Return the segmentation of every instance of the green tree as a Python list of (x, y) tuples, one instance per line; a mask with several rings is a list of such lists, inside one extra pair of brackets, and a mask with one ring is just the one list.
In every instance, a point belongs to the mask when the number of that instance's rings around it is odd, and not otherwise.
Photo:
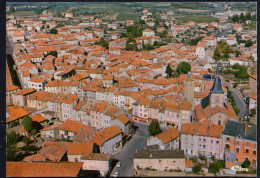
[(237, 116), (239, 115), (240, 111), (240, 110), (237, 106), (233, 106), (233, 108)]
[(48, 52), (45, 56), (46, 58), (49, 54), (50, 55), (57, 57), (58, 54), (57, 51), (52, 51)]
[(216, 173), (219, 172), (220, 168), (220, 166), (217, 161), (213, 161), (215, 162), (209, 164), (209, 169), (208, 167), (209, 173), (214, 173), (215, 177), (216, 175)]
[(23, 123), (24, 129), (28, 132), (26, 133), (30, 133), (30, 132), (33, 128), (33, 124), (32, 120), (29, 116), (25, 116), (23, 119)]
[(160, 45), (158, 41), (154, 41), (154, 45), (153, 43), (154, 46), (159, 46)]
[(58, 32), (56, 28), (52, 28), (49, 32), (51, 34), (58, 34)]
[(166, 72), (167, 74), (167, 78), (170, 78), (172, 76), (173, 70), (169, 64), (168, 64), (166, 68), (165, 74)]
[(240, 56), (241, 54), (242, 53), (238, 50), (236, 50), (235, 53), (236, 57)]
[(242, 164), (241, 166), (244, 168), (248, 168), (251, 164), (251, 163), (247, 158)]
[(185, 62), (182, 62), (177, 66), (177, 70), (178, 74), (187, 74), (191, 69), (191, 67), (189, 63)]
[(214, 51), (214, 57), (213, 58), (217, 61), (221, 60), (220, 59), (220, 51), (217, 47)]
[(251, 20), (252, 19), (251, 14), (250, 12), (247, 12), (245, 16), (246, 21), (247, 20)]
[(239, 19), (242, 21), (246, 20), (245, 19), (244, 13), (241, 13)]
[(7, 138), (6, 136), (7, 140), (6, 144), (7, 146), (16, 145), (17, 144), (19, 137), (18, 133), (17, 135), (15, 131), (11, 131), (10, 133), (7, 133)]
[(255, 110), (254, 108), (250, 110), (250, 113), (254, 116), (256, 113), (256, 108)]
[(192, 171), (196, 174), (197, 174), (201, 172), (201, 165), (195, 165), (192, 169)]
[(49, 24), (48, 26), (47, 24), (46, 28), (50, 28)]
[(158, 121), (152, 121), (150, 125), (149, 126), (148, 130), (149, 130), (151, 136), (152, 136), (156, 135), (160, 133), (160, 126)]
[(144, 23), (145, 25), (145, 21), (144, 20), (140, 20), (139, 23), (143, 25)]

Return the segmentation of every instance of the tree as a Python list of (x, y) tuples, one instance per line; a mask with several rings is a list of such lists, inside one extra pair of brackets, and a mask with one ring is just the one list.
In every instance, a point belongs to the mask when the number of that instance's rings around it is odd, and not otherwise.
[(19, 137), (18, 133), (17, 135), (15, 131), (11, 131), (10, 133), (7, 133), (7, 138), (6, 136), (7, 140), (6, 145), (9, 146), (17, 144)]
[(201, 172), (201, 165), (195, 165), (192, 169), (192, 171), (196, 174), (197, 174)]
[(236, 57), (237, 57), (242, 54), (241, 53), (239, 50), (236, 50), (235, 53)]
[(247, 158), (242, 164), (241, 166), (244, 168), (248, 168), (251, 164), (251, 163)]
[(209, 164), (209, 169), (208, 169), (210, 173), (214, 173), (215, 177), (216, 175), (216, 173), (219, 172), (220, 168), (220, 166), (217, 161), (213, 161), (215, 162)]
[(246, 15), (245, 16), (246, 21), (247, 20), (251, 20), (252, 19), (250, 11), (249, 13), (248, 11)]
[(58, 54), (57, 51), (52, 51), (48, 52), (45, 56), (46, 58), (49, 54), (50, 55), (57, 57)]
[(256, 108), (255, 110), (254, 108), (250, 110), (250, 113), (254, 116), (256, 113)]
[(47, 24), (46, 28), (50, 28), (49, 24), (48, 26)]
[(58, 34), (58, 32), (56, 28), (52, 28), (49, 32), (51, 34)]
[(158, 41), (154, 41), (154, 45), (153, 43), (154, 46), (159, 46), (160, 45)]
[(158, 121), (152, 121), (152, 122), (149, 126), (148, 130), (149, 130), (151, 136), (156, 135), (160, 133), (160, 126)]
[(167, 74), (167, 78), (170, 78), (172, 76), (173, 70), (169, 64), (168, 64), (166, 68), (165, 74), (166, 72)]
[(28, 132), (26, 133), (30, 133), (30, 132), (33, 128), (33, 124), (32, 120), (29, 116), (25, 116), (23, 119), (23, 123), (24, 129)]
[(140, 20), (139, 23), (143, 25), (144, 23), (145, 25), (145, 21), (144, 20)]
[(233, 106), (234, 112), (235, 110), (236, 115), (239, 115), (240, 111), (240, 110), (237, 106)]
[(245, 19), (244, 13), (241, 13), (239, 19), (242, 21), (246, 20)]
[(191, 69), (191, 67), (189, 63), (185, 62), (182, 62), (177, 66), (177, 70), (178, 74), (187, 74)]

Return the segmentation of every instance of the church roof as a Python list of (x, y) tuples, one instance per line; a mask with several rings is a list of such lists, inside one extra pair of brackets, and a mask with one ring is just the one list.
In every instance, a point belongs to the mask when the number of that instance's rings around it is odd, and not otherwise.
[(217, 64), (217, 77), (216, 77), (212, 88), (211, 91), (212, 94), (224, 94), (221, 83), (221, 79), (219, 77), (219, 69)]
[(203, 109), (207, 107), (209, 104), (210, 99), (210, 95), (209, 93), (206, 97), (201, 100), (201, 104)]

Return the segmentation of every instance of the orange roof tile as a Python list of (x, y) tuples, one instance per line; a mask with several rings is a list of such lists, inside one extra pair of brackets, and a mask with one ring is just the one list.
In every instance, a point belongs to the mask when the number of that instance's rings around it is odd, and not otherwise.
[(166, 143), (170, 142), (175, 139), (179, 137), (179, 134), (178, 129), (174, 128), (168, 128), (167, 130), (159, 134), (154, 136), (155, 137), (156, 137), (161, 140), (163, 144), (168, 144)]

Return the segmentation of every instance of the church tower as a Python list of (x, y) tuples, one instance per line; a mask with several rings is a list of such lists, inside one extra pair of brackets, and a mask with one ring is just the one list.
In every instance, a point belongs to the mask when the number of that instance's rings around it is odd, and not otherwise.
[(193, 111), (195, 106), (194, 99), (194, 81), (192, 79), (192, 74), (189, 70), (188, 75), (188, 80), (185, 80), (184, 83), (184, 95), (188, 102), (190, 102), (192, 105), (192, 109)]
[(219, 77), (219, 68), (217, 64), (217, 75), (214, 82), (213, 86), (211, 90), (210, 99), (210, 107), (212, 108), (216, 106), (223, 107), (224, 107), (224, 92), (222, 88), (221, 81), (221, 79)]

